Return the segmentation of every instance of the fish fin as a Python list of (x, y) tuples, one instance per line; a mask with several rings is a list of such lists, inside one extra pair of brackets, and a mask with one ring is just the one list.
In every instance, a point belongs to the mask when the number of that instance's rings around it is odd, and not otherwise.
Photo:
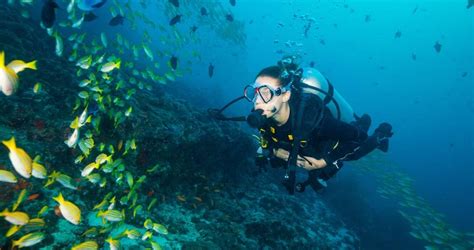
[(62, 203), (64, 202), (64, 199), (61, 192), (57, 195), (59, 196), (53, 197), (54, 200), (61, 204)]
[(12, 249), (15, 249), (16, 246), (19, 246), (20, 242), (21, 244), (20, 240), (16, 240), (18, 241), (12, 241)]
[(70, 128), (75, 129), (79, 128), (80, 126), (79, 121), (79, 117), (76, 116), (76, 117), (70, 125)]
[(37, 60), (33, 60), (35, 61), (30, 62), (25, 65), (25, 67), (33, 70), (37, 70), (36, 64)]
[(10, 140), (6, 141), (2, 141), (3, 144), (10, 150), (16, 149), (16, 146), (15, 139), (13, 136)]
[(0, 54), (0, 68), (4, 68), (5, 66), (5, 56), (4, 51), (1, 51)]
[(5, 208), (1, 213), (0, 211), (0, 216), (4, 216), (5, 213), (9, 213), (8, 208)]
[(119, 69), (120, 69), (121, 64), (121, 60), (119, 60), (116, 64), (116, 68)]

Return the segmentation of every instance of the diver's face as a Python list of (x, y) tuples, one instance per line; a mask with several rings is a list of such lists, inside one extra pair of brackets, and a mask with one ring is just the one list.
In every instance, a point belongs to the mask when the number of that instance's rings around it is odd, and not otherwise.
[[(254, 110), (260, 109), (264, 111), (262, 114), (267, 118), (271, 118), (275, 116), (288, 101), (290, 97), (290, 92), (288, 91), (278, 95), (274, 95), (269, 102), (265, 103), (258, 94), (254, 104)], [(281, 87), (278, 79), (272, 77), (266, 76), (259, 76), (255, 81), (256, 87), (266, 85), (275, 90)], [(264, 94), (266, 93), (261, 93)]]

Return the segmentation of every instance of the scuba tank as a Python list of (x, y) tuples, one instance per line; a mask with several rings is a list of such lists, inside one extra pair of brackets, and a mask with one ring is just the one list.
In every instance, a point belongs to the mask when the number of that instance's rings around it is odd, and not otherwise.
[(328, 108), (333, 116), (338, 119), (347, 123), (355, 122), (355, 117), (354, 112), (352, 108), (349, 104), (339, 93), (327, 79), (317, 69), (308, 67), (302, 69), (302, 73), (300, 83), (296, 83), (295, 87), (299, 88), (303, 93), (308, 94), (312, 94), (318, 96), (322, 100), (324, 105)]

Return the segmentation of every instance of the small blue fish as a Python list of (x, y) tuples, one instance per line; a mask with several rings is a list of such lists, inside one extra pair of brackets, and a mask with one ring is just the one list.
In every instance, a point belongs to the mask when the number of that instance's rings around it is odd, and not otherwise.
[(43, 25), (47, 28), (51, 28), (54, 24), (56, 18), (55, 13), (55, 9), (60, 7), (58, 5), (58, 4), (52, 0), (49, 0), (45, 2), (42, 8), (41, 14), (41, 18)]
[(109, 25), (112, 26), (123, 25), (124, 20), (125, 18), (119, 14), (120, 15), (118, 15), (114, 17), (109, 21)]
[(181, 18), (182, 15), (178, 15), (180, 14), (177, 15), (170, 20), (169, 25), (172, 26), (179, 22), (180, 22)]

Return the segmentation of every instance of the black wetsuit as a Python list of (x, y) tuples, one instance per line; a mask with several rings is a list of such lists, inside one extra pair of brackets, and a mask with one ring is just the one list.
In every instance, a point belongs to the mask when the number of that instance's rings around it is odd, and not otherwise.
[[(368, 136), (366, 131), (355, 124), (349, 124), (334, 118), (328, 108), (324, 107), (323, 117), (316, 127), (314, 124), (303, 124), (303, 130), (306, 130), (304, 138), (301, 142), (298, 154), (302, 156), (309, 156), (318, 159), (324, 159), (328, 165), (323, 168), (309, 171), (310, 178), (320, 178), (326, 181), (333, 176), (342, 166), (344, 161), (356, 160), (376, 149), (380, 142), (373, 136)], [(277, 126), (274, 120), (269, 119), (265, 125), (259, 129), (261, 136), (262, 142), (261, 146), (270, 160), (271, 166), (275, 168), (287, 166), (287, 162), (274, 156), (273, 149), (281, 148), (291, 152), (293, 138), (292, 123), (294, 117), (295, 103), (290, 101), (290, 117), (286, 123), (281, 126)], [(319, 113), (318, 108), (310, 109), (306, 108), (304, 116), (310, 120)], [(313, 105), (310, 101), (309, 105)]]

